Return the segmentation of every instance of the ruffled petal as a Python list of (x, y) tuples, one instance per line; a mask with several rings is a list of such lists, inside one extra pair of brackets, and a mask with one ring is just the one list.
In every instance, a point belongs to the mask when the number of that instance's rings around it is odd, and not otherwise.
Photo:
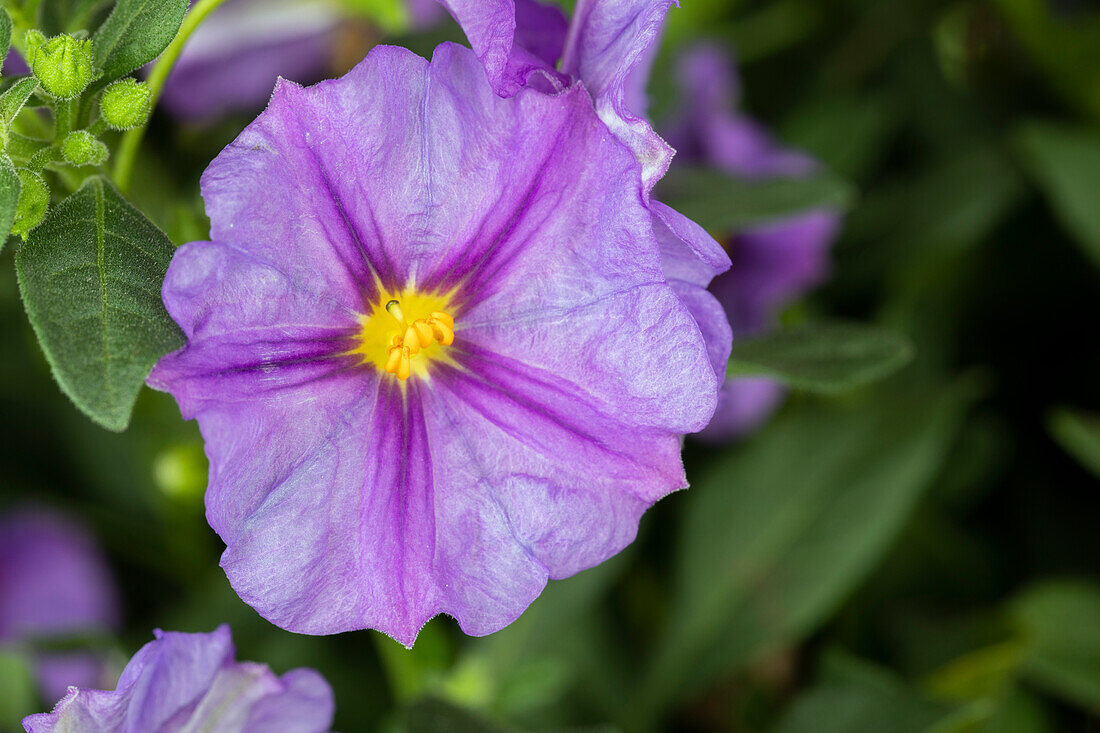
[(510, 358), (471, 346), (462, 355), (459, 368), (441, 369), (423, 398), (434, 470), (438, 535), (436, 562), (450, 610), (468, 634), (487, 634), (511, 622), (538, 594), (548, 578), (563, 578), (603, 561), (633, 541), (640, 516), (654, 500), (685, 485), (678, 437), (663, 430), (641, 427), (621, 419), (601, 401), (553, 371), (536, 369)]
[(161, 359), (146, 380), (153, 388), (174, 393), (185, 417), (191, 419), (209, 402), (251, 400), (281, 388), (309, 383), (356, 364), (359, 358), (347, 356), (358, 320), (352, 303), (341, 303), (311, 282), (294, 282), (280, 268), (249, 255), (244, 249), (218, 243), (198, 242), (179, 247), (172, 261), (163, 288), (165, 307), (189, 339), (186, 347)]
[(462, 28), (484, 68), (494, 92), (503, 97), (510, 97), (526, 86), (532, 74), (538, 73), (545, 78), (556, 78), (555, 65), (564, 47), (567, 22), (560, 9), (531, 0), (440, 0)]
[(328, 730), (332, 719), (332, 694), (326, 682), (310, 670), (295, 670), (278, 679), (265, 665), (235, 661), (229, 628), (223, 625), (209, 635), (155, 631), (156, 639), (139, 650), (124, 669), (115, 691), (71, 689), (51, 713), (31, 716), (22, 721), (28, 733), (53, 733), (61, 731), (95, 731), (103, 733), (144, 733), (152, 731), (216, 730), (228, 733), (253, 733), (274, 728), (264, 726), (274, 713), (287, 712), (282, 729), (294, 733), (321, 733)]
[(642, 168), (643, 190), (647, 193), (668, 169), (675, 151), (653, 129), (644, 116), (644, 110), (633, 110), (628, 107), (628, 90), (631, 100), (637, 100), (639, 88), (644, 88), (644, 78), (632, 75), (636, 68), (645, 68), (651, 60), (651, 48), (659, 40), (661, 25), (674, 0), (579, 0), (573, 15), (560, 71), (582, 81), (592, 96), (601, 120), (634, 154)]

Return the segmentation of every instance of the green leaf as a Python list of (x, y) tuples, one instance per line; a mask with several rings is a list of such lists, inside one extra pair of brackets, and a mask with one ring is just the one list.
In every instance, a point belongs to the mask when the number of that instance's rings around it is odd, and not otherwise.
[(188, 0), (119, 0), (110, 15), (93, 36), (93, 52), (96, 63), (103, 71), (101, 82), (113, 81), (155, 59), (172, 41), (180, 27), (188, 5)]
[(777, 332), (753, 339), (735, 340), (727, 372), (727, 377), (767, 376), (799, 389), (823, 393), (842, 392), (886, 376), (909, 362), (913, 355), (912, 345), (905, 337), (893, 331), (870, 325), (833, 323)]
[(40, 711), (36, 709), (37, 701), (34, 682), (30, 667), (24, 657), (0, 648), (0, 678), (3, 682), (0, 686), (0, 730), (23, 730), (20, 722), (23, 717)]
[(6, 128), (10, 125), (31, 96), (38, 87), (38, 81), (33, 77), (26, 77), (19, 80), (8, 89), (0, 98), (0, 121)]
[(6, 9), (0, 8), (0, 59), (6, 58), (10, 45), (13, 26), (11, 18)]
[(727, 232), (784, 218), (816, 208), (847, 209), (855, 199), (854, 189), (845, 181), (831, 174), (824, 174), (808, 178), (780, 178), (763, 181), (752, 181), (733, 177), (715, 170), (699, 168), (673, 168), (661, 182), (660, 198), (710, 231)]
[(758, 654), (798, 640), (818, 626), (872, 569), (904, 526), (918, 497), (936, 474), (955, 435), (964, 409), (972, 399), (973, 385), (967, 381), (936, 396), (925, 394), (898, 401), (879, 398), (858, 412), (818, 404), (789, 413), (735, 451), (729, 452), (697, 477), (684, 502), (670, 621), (628, 714), (642, 721), (652, 718), (668, 703), (707, 684), (721, 673), (739, 667)]
[(955, 714), (951, 707), (923, 696), (886, 671), (860, 660), (846, 659), (830, 662), (834, 665), (843, 664), (847, 669), (833, 671), (825, 681), (800, 695), (789, 708), (775, 728), (773, 733), (847, 733), (855, 731), (873, 731), (877, 733), (924, 733), (952, 719)]
[(160, 356), (183, 345), (183, 336), (166, 312), (161, 299), (161, 287), (174, 249), (167, 237), (127, 202), (103, 177), (88, 178), (79, 190), (53, 209), (16, 255), (20, 291), (29, 317), (59, 386), (87, 416), (108, 429), (122, 431), (127, 427), (135, 399), (149, 370)]
[(1100, 477), (1100, 416), (1079, 410), (1067, 408), (1060, 408), (1053, 413), (1049, 420), (1049, 429), (1065, 450), (1075, 457), (1078, 461), (1095, 475)]
[(1012, 604), (1011, 616), (1028, 649), (1022, 668), (1027, 679), (1055, 695), (1093, 710), (1100, 709), (1100, 588), (1093, 584), (1070, 581), (1053, 581), (1029, 589)]
[(20, 179), (12, 162), (7, 156), (0, 156), (0, 251), (2, 251), (5, 243), (11, 231), (17, 208), (21, 186)]
[(1100, 267), (1100, 133), (1072, 128), (1056, 124), (1035, 122), (1024, 125), (1017, 133), (1016, 142), (1024, 162), (1047, 199), (1064, 228), (1073, 236), (1096, 266)]

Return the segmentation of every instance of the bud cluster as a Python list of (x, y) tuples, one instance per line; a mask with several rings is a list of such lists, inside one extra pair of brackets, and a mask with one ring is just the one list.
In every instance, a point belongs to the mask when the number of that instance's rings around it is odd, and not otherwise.
[[(92, 43), (85, 32), (48, 37), (33, 28), (24, 33), (21, 49), (32, 75), (10, 85), (0, 96), (0, 153), (14, 160), (21, 186), (12, 232), (24, 238), (43, 221), (50, 203), (50, 189), (42, 173), (46, 168), (100, 166), (106, 162), (110, 154), (108, 146), (98, 138), (108, 130), (131, 130), (145, 125), (151, 110), (152, 94), (148, 84), (129, 77), (106, 85), (102, 70), (96, 67)], [(54, 122), (52, 139), (41, 140), (42, 134), (32, 125), (21, 135), (22, 125), (16, 121), (23, 107), (36, 93), (52, 109)], [(97, 105), (88, 103), (86, 98), (100, 91)], [(98, 107), (98, 119), (93, 115)]]

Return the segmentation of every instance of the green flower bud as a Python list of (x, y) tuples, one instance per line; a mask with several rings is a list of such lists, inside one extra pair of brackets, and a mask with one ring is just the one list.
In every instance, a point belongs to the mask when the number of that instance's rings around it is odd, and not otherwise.
[(103, 95), (100, 103), (101, 117), (112, 129), (127, 130), (143, 125), (150, 114), (151, 92), (148, 85), (133, 79), (126, 79), (109, 85)]
[(106, 161), (109, 154), (107, 146), (85, 130), (79, 130), (68, 135), (62, 145), (62, 153), (65, 160), (75, 166), (100, 165)]
[(92, 51), (91, 40), (79, 40), (67, 35), (58, 35), (35, 47), (33, 51), (27, 50), (30, 56), (29, 65), (33, 73), (47, 92), (58, 98), (67, 99), (75, 97), (81, 93), (93, 79)]
[(17, 172), (21, 182), (21, 189), (11, 232), (25, 239), (31, 230), (38, 226), (44, 219), (49, 205), (50, 197), (50, 192), (45, 180), (42, 176), (25, 168), (19, 168)]

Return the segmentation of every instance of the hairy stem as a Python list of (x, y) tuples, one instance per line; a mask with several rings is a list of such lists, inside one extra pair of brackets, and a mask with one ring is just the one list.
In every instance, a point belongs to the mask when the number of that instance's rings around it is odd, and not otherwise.
[[(174, 67), (188, 39), (207, 16), (225, 1), (223, 0), (198, 0), (184, 19), (178, 34), (157, 61), (147, 79), (151, 93), (151, 104), (155, 106), (170, 72)], [(148, 122), (125, 133), (115, 157), (114, 180), (119, 190), (125, 192), (129, 187), (137, 154), (141, 144)]]

